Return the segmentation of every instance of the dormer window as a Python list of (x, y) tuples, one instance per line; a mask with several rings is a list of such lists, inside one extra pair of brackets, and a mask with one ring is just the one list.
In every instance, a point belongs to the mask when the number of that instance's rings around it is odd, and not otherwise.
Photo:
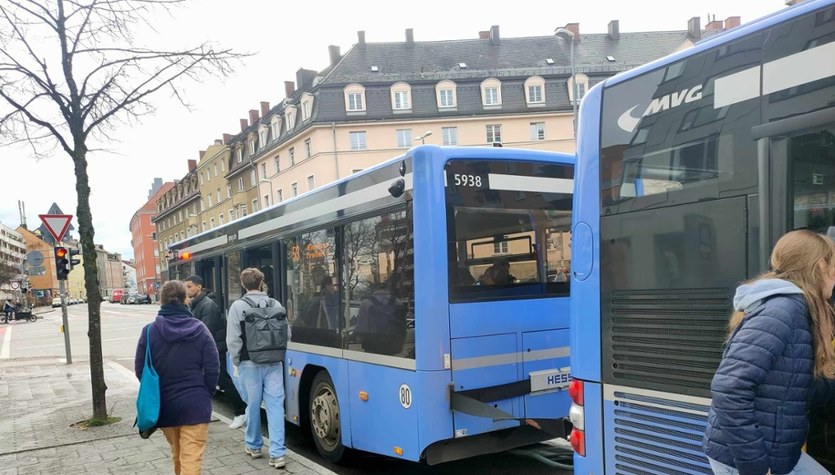
[(259, 138), (260, 144), (264, 145), (264, 144), (268, 143), (268, 129), (266, 125), (262, 125), (259, 129)]
[(314, 99), (313, 95), (308, 93), (304, 93), (301, 100), (302, 117), (302, 121), (306, 121), (311, 118), (313, 101)]
[(392, 108), (395, 112), (400, 111), (411, 111), (411, 87), (406, 82), (397, 82), (391, 88), (391, 94)]
[(276, 116), (272, 119), (270, 127), (271, 126), (272, 139), (275, 140), (280, 136), (281, 124), (280, 117)]
[(288, 132), (295, 127), (296, 111), (295, 106), (289, 106), (285, 109), (285, 113), (286, 127)]
[(366, 110), (365, 105), (365, 88), (359, 84), (351, 84), (346, 86), (344, 90), (346, 112), (363, 112)]
[(524, 84), (526, 97), (527, 106), (543, 106), (545, 103), (545, 80), (539, 76), (534, 76), (527, 79)]
[(488, 78), (481, 83), (482, 103), (485, 108), (492, 108), (501, 106), (502, 102), (501, 91), (501, 82), (495, 78)]
[[(576, 74), (574, 80), (570, 79), (567, 83), (569, 90), (569, 98), (571, 102), (579, 104), (588, 89), (589, 80), (587, 76), (583, 74)], [(575, 90), (574, 83), (576, 79), (576, 88)], [(575, 92), (577, 96), (575, 99)]]
[(446, 109), (455, 108), (457, 104), (456, 84), (452, 81), (448, 80), (440, 81), (436, 86), (436, 98), (439, 109)]
[(254, 155), (257, 149), (257, 139), (256, 137), (252, 137), (249, 141), (249, 155), (252, 156)]
[(243, 158), (243, 147), (240, 145), (239, 145), (236, 150), (237, 156), (237, 162), (242, 162)]

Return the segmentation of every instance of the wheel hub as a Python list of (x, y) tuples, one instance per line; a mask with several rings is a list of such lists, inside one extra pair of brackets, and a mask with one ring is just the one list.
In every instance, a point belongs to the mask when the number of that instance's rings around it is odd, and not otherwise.
[(316, 436), (323, 442), (330, 446), (335, 445), (339, 427), (339, 421), (338, 404), (334, 395), (328, 390), (324, 390), (314, 398), (311, 409), (311, 423)]

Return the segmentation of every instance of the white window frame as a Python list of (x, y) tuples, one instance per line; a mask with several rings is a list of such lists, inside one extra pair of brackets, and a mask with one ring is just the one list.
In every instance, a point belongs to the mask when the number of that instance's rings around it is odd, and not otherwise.
[(258, 137), (253, 135), (249, 140), (248, 142), (249, 148), (249, 154), (250, 156), (254, 156), (256, 152), (258, 145), (257, 138)]
[(457, 127), (441, 127), (442, 135), (442, 145), (458, 145), (457, 134)]
[[(453, 81), (447, 80), (443, 80), (436, 84), (436, 98), (438, 109), (451, 109), (457, 107), (457, 86)], [(444, 99), (444, 93), (449, 93), (450, 103), (445, 103)]]
[(349, 131), (350, 145), (350, 150), (368, 150), (367, 135), (366, 131)]
[(256, 212), (258, 209), (259, 204), (258, 201), (260, 201), (256, 198), (252, 200), (252, 212)]
[(276, 193), (276, 202), (279, 203), (283, 202), (283, 189), (279, 189)]
[(494, 107), (500, 107), (502, 104), (502, 100), (501, 81), (495, 78), (488, 78), (481, 82), (481, 93), (483, 106), (487, 108)]
[(279, 119), (277, 115), (272, 119), (271, 124), (272, 140), (276, 140), (280, 135), (281, 129), (281, 122), (280, 117)]
[(268, 129), (266, 125), (262, 125), (259, 129), (259, 142), (262, 146), (267, 143), (268, 143)]
[(294, 197), (298, 196), (298, 184), (299, 183), (295, 182), (291, 184), (291, 191)]
[[(545, 94), (545, 80), (540, 76), (532, 76), (525, 81), (524, 85), (526, 102), (528, 106), (541, 106), (546, 103)], [(539, 97), (534, 97), (533, 90), (538, 89), (539, 93)]]
[(231, 184), (227, 184), (227, 198), (231, 198), (232, 196), (232, 186)]
[(347, 112), (354, 113), (365, 112), (366, 108), (365, 87), (359, 84), (353, 83), (355, 84), (350, 84), (343, 89), (344, 93), (345, 108)]
[(391, 86), (390, 93), (392, 110), (402, 112), (411, 111), (412, 107), (411, 94), (411, 87), (408, 83), (402, 82), (397, 82)]
[(312, 147), (311, 138), (307, 138), (304, 142), (305, 148), (306, 158), (311, 158), (313, 153), (312, 152)]
[(216, 191), (216, 201), (219, 205), (221, 201), (221, 192), (219, 188)]
[(498, 255), (509, 254), (509, 246), (507, 241), (503, 241), (499, 242), (493, 242), (493, 255)]
[(270, 196), (271, 195), (267, 194), (263, 196), (264, 200), (264, 208), (268, 208), (270, 205)]
[(294, 147), (290, 147), (289, 150), (289, 158), (290, 162), (289, 166), (292, 167), (295, 165), (295, 149)]
[(280, 156), (278, 155), (277, 154), (274, 158), (275, 172), (276, 174), (280, 173), (281, 170), (280, 165)]
[[(582, 99), (587, 91), (588, 91), (589, 81), (588, 77), (584, 74), (575, 74), (574, 78), (569, 78), (566, 84), (568, 88), (569, 98), (572, 104), (576, 103), (578, 104)], [(575, 96), (575, 90), (574, 83), (575, 79), (580, 90), (579, 98), (575, 101), (574, 94)]]
[(537, 122), (530, 122), (530, 141), (545, 141), (545, 122), (541, 121)]
[(311, 118), (312, 108), (314, 97), (311, 93), (304, 93), (301, 98), (302, 120), (306, 121)]
[(267, 177), (266, 166), (266, 162), (262, 162), (261, 165), (261, 178), (265, 178)]
[(502, 128), (501, 124), (489, 124), (485, 126), (486, 128), (486, 142), (490, 144), (495, 143), (502, 143)]
[(237, 160), (238, 163), (242, 162), (243, 158), (243, 147), (244, 146), (240, 145), (236, 148)]
[(239, 191), (243, 191), (244, 189), (244, 183), (243, 178), (241, 175), (238, 180), (239, 190)]
[(315, 176), (313, 175), (309, 175), (307, 178), (308, 190), (312, 190), (316, 188), (315, 181)]
[(396, 129), (396, 139), (398, 148), (407, 148), (411, 147), (413, 142), (413, 138), (412, 129)]
[(288, 132), (295, 128), (296, 122), (296, 106), (288, 106), (285, 110), (285, 115), (287, 130)]
[(217, 162), (213, 163), (213, 171), (214, 177), (217, 177), (218, 173)]

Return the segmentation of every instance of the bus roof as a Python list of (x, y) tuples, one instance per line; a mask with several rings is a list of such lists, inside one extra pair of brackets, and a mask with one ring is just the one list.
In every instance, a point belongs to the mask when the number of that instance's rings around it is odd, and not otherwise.
[(605, 81), (604, 87), (609, 87), (684, 59), (715, 47), (738, 39), (750, 34), (760, 31), (791, 19), (831, 5), (835, 5), (835, 0), (810, 0), (799, 4), (785, 8), (732, 29), (699, 42), (691, 48), (680, 51), (651, 62), (639, 67), (614, 76)]

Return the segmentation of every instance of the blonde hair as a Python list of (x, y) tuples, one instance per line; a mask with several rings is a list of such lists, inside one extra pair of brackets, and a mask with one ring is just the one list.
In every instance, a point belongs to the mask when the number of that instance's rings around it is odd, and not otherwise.
[(164, 283), (161, 290), (161, 302), (163, 305), (168, 304), (181, 304), (185, 301), (186, 295), (186, 285), (181, 281), (177, 280), (173, 280)]
[(241, 272), (241, 276), (240, 278), (242, 286), (248, 291), (257, 291), (262, 290), (262, 284), (264, 281), (264, 275), (258, 268), (246, 268)]
[[(809, 308), (814, 356), (815, 376), (831, 378), (835, 376), (835, 348), (832, 343), (835, 338), (835, 311), (829, 301), (831, 294), (826, 294), (822, 288), (824, 276), (818, 263), (824, 262), (826, 266), (825, 272), (831, 272), (835, 264), (835, 241), (808, 230), (796, 230), (786, 234), (778, 240), (771, 254), (770, 261), (772, 270), (751, 281), (774, 278), (782, 279), (793, 283), (802, 290)], [(743, 312), (737, 311), (732, 314), (729, 324), (730, 335), (740, 325), (745, 316)]]

